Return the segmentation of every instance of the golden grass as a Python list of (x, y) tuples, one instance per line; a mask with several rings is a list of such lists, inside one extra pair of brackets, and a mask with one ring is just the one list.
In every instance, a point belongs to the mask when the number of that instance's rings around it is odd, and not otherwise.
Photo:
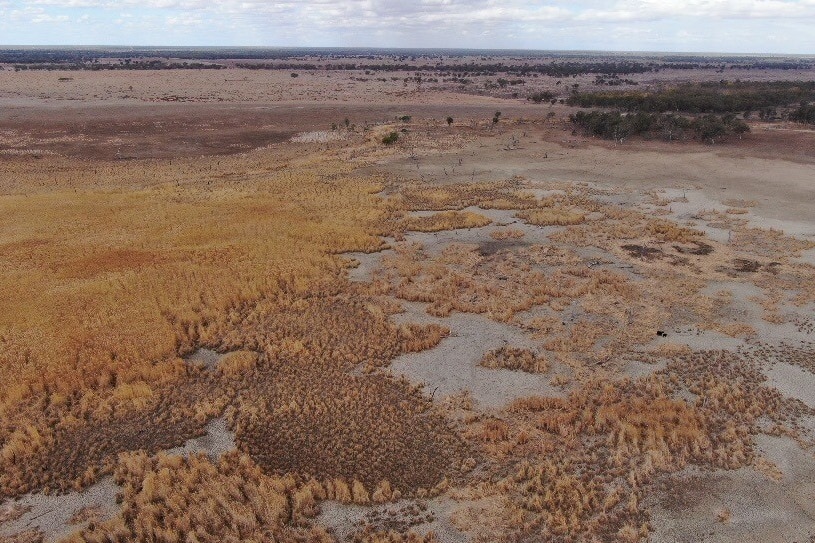
[[(243, 166), (260, 170), (245, 185), (223, 180), (238, 160), (206, 160), (193, 172), (207, 180), (178, 186), (174, 183), (96, 188), (93, 174), (80, 164), (64, 176), (73, 179), (73, 188), (0, 196), (0, 379), (9, 384), (0, 389), (0, 413), (7, 424), (0, 425), (0, 443), (7, 440), (16, 407), (41, 397), (47, 402), (80, 402), (94, 394), (114, 395), (115, 401), (132, 401), (150, 395), (146, 388), (180, 378), (178, 356), (196, 348), (200, 326), (225, 318), (228, 309), (285, 291), (301, 291), (320, 278), (341, 276), (344, 265), (333, 253), (350, 250), (375, 251), (381, 244), (364, 227), (378, 213), (377, 184), (368, 180), (325, 178), (328, 173), (348, 171), (341, 164), (321, 161), (294, 166), (285, 174), (276, 170), (276, 163), (255, 157)], [(133, 166), (105, 165), (106, 179), (133, 179)], [(160, 176), (161, 168), (148, 163), (143, 172), (144, 177)], [(33, 170), (30, 174), (34, 187), (43, 172)], [(166, 180), (180, 172), (167, 166)]]
[(530, 373), (546, 373), (550, 366), (546, 359), (527, 349), (523, 349), (508, 347), (501, 347), (501, 348), (487, 352), (482, 359), (479, 365), (489, 368), (500, 368), (514, 370), (519, 370)]
[(393, 187), (399, 190), (397, 200), (402, 208), (413, 211), (436, 210), (460, 210), (472, 206), (478, 206), (484, 209), (529, 209), (537, 206), (538, 202), (534, 195), (522, 190), (523, 185), (520, 179), (512, 179), (504, 182), (484, 183), (461, 183), (442, 186), (430, 186), (418, 183), (404, 183)]
[(114, 382), (154, 381), (168, 372), (154, 365), (193, 348), (197, 326), (217, 318), (229, 308), (287, 289), (299, 289), (321, 276), (338, 274), (339, 262), (325, 253), (349, 250), (372, 250), (380, 244), (361, 227), (377, 205), (370, 194), (377, 186), (366, 182), (321, 183), (318, 172), (329, 165), (300, 172), (296, 180), (270, 175), (263, 189), (241, 190), (227, 187), (205, 191), (164, 186), (143, 190), (60, 192), (0, 197), (0, 228), (4, 265), (0, 274), (0, 378), (15, 386), (0, 389), (0, 413), (33, 394), (65, 394), (102, 388)]
[(497, 240), (516, 239), (520, 239), (524, 237), (524, 232), (517, 229), (510, 228), (506, 229), (493, 231), (490, 235), (491, 238)]
[(193, 456), (188, 459), (172, 456), (148, 457), (140, 452), (122, 457), (116, 472), (117, 482), (125, 487), (121, 514), (112, 520), (89, 526), (67, 540), (72, 543), (85, 543), (115, 541), (149, 541), (172, 543), (183, 541), (204, 542), (270, 540), (295, 542), (307, 537), (310, 541), (327, 542), (332, 540), (323, 530), (297, 527), (299, 521), (316, 515), (310, 496), (316, 490), (322, 493), (320, 485), (300, 484), (292, 477), (268, 477), (248, 457), (235, 454), (227, 455), (215, 463), (202, 456)]
[(492, 221), (482, 215), (468, 211), (446, 211), (425, 216), (411, 216), (404, 220), (403, 224), (403, 228), (409, 231), (432, 232), (457, 229), (482, 227), (490, 224)]
[[(434, 346), (447, 332), (444, 328), (389, 324), (389, 307), (368, 299), (352, 302), (339, 292), (352, 289), (345, 280), (347, 261), (337, 253), (380, 250), (376, 224), (391, 213), (376, 193), (383, 189), (376, 179), (352, 177), (348, 163), (330, 155), (284, 158), (263, 151), (235, 157), (174, 162), (87, 164), (60, 159), (3, 164), (18, 174), (0, 196), (0, 295), (0, 376), (6, 384), (0, 390), (0, 495), (9, 496), (33, 490), (81, 488), (114, 467), (116, 454), (141, 446), (152, 453), (201, 434), (206, 421), (228, 409), (242, 449), (268, 471), (304, 470), (322, 477), (358, 480), (349, 490), (352, 499), (368, 501), (435, 486), (463, 457), (463, 446), (436, 411), (429, 415), (427, 401), (406, 383), (352, 372), (380, 367), (399, 354)], [(202, 346), (230, 352), (213, 372), (184, 363), (181, 357)], [(291, 456), (268, 457), (270, 424), (282, 423), (272, 434)], [(356, 451), (380, 440), (390, 443), (363, 455)], [(273, 407), (260, 394), (276, 400), (273, 417), (257, 418)], [(148, 439), (134, 437), (146, 426), (153, 428)], [(322, 465), (313, 462), (317, 450), (328, 462)], [(400, 443), (417, 455), (407, 461)], [(350, 432), (345, 416), (360, 427)], [(389, 401), (390, 409), (377, 409), (380, 401)], [(309, 435), (302, 425), (321, 430)], [(475, 216), (456, 214), (466, 222)], [(381, 485), (388, 478), (396, 488)]]
[(563, 226), (580, 224), (585, 221), (585, 215), (582, 213), (560, 208), (543, 208), (521, 211), (516, 216), (528, 223), (538, 226)]

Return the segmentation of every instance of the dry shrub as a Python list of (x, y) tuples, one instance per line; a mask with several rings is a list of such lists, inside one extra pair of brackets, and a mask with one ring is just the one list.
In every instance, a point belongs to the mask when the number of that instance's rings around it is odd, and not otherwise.
[(293, 477), (269, 477), (247, 456), (232, 452), (214, 463), (202, 455), (185, 458), (161, 455), (151, 458), (141, 452), (122, 456), (116, 471), (116, 481), (124, 487), (121, 515), (115, 519), (86, 527), (68, 540), (73, 542), (142, 541), (166, 542), (189, 541), (210, 542), (254, 540), (299, 541), (306, 536), (311, 541), (330, 541), (325, 532), (316, 529), (298, 528), (292, 524), (300, 514), (317, 512), (312, 508), (304, 507), (305, 495), (313, 491), (313, 482), (301, 487)]
[(497, 240), (516, 239), (520, 239), (524, 237), (524, 232), (520, 230), (516, 229), (508, 228), (510, 229), (505, 229), (493, 231), (490, 235), (493, 239)]
[(258, 353), (251, 351), (235, 351), (227, 354), (222, 357), (218, 364), (218, 370), (224, 375), (228, 377), (235, 377), (252, 371), (258, 362)]
[(583, 213), (557, 208), (544, 208), (529, 210), (519, 212), (516, 216), (528, 223), (539, 226), (564, 226), (582, 224), (585, 220), (585, 216)]
[(501, 368), (513, 370), (519, 370), (530, 373), (546, 373), (549, 368), (549, 364), (547, 360), (528, 349), (522, 349), (505, 346), (495, 350), (490, 351), (484, 355), (480, 363), (481, 366), (489, 368)]
[[(0, 378), (11, 385), (0, 388), (0, 496), (15, 496), (30, 491), (79, 489), (112, 470), (118, 453), (140, 449), (154, 453), (203, 434), (207, 421), (227, 410), (237, 433), (239, 446), (269, 472), (297, 472), (355, 481), (374, 491), (385, 478), (395, 486), (390, 495), (433, 487), (471, 455), (441, 414), (409, 383), (370, 373), (400, 354), (435, 346), (448, 332), (442, 326), (395, 326), (387, 320), (391, 309), (363, 296), (345, 281), (346, 261), (336, 253), (382, 249), (375, 226), (390, 215), (386, 205), (375, 194), (383, 189), (375, 180), (350, 177), (350, 165), (329, 155), (297, 157), (282, 163), (264, 152), (235, 157), (145, 164), (143, 169), (115, 164), (59, 163), (66, 185), (53, 186), (53, 172), (40, 163), (20, 167), (35, 194), (0, 196), (3, 262), (0, 278)], [(179, 358), (203, 345), (229, 352), (216, 372), (196, 367)], [(471, 222), (473, 215), (455, 215)]]
[(714, 515), (717, 521), (721, 523), (726, 523), (730, 521), (732, 517), (732, 512), (727, 508), (721, 508), (714, 511)]
[(351, 539), (352, 543), (438, 543), (438, 540), (432, 532), (425, 535), (420, 535), (410, 531), (405, 535), (395, 531), (382, 531), (378, 530), (372, 526), (366, 526), (361, 530), (354, 534)]
[(742, 208), (755, 207), (758, 202), (754, 200), (734, 199), (726, 199), (722, 202), (725, 206), (737, 208)]
[(0, 506), (0, 525), (16, 520), (23, 516), (26, 513), (31, 510), (31, 506), (23, 506), (19, 504), (11, 502), (8, 502)]
[[(112, 406), (103, 402), (102, 408), (94, 402), (74, 406), (71, 415), (54, 424), (45, 438), (41, 437), (37, 447), (29, 440), (19, 449), (15, 449), (15, 441), (9, 441), (4, 445), (2, 463), (3, 471), (0, 475), (0, 491), (6, 495), (18, 495), (37, 490), (68, 491), (82, 488), (90, 484), (101, 474), (111, 472), (118, 453), (141, 449), (154, 453), (160, 450), (182, 445), (186, 440), (204, 434), (206, 421), (211, 417), (196, 418), (194, 414), (201, 402), (212, 402), (216, 413), (222, 410), (226, 402), (225, 398), (219, 400), (213, 380), (201, 370), (191, 369), (190, 377), (181, 382), (155, 389), (147, 405), (138, 407)], [(47, 415), (53, 416), (52, 411), (46, 411)]]
[(671, 222), (663, 220), (653, 220), (647, 225), (647, 233), (660, 241), (665, 242), (690, 243), (703, 234), (699, 231), (684, 227)]
[(98, 523), (104, 512), (100, 506), (87, 506), (74, 513), (68, 522), (73, 525), (83, 524), (89, 522)]
[(473, 206), (477, 206), (487, 209), (527, 209), (535, 207), (538, 203), (534, 195), (522, 191), (523, 185), (519, 179), (512, 179), (504, 182), (482, 183), (460, 183), (441, 186), (430, 186), (418, 183), (403, 183), (392, 188), (398, 190), (400, 204), (405, 209), (413, 211), (462, 209)]
[(505, 422), (498, 419), (490, 418), (483, 423), (481, 427), (481, 438), (483, 441), (495, 443), (501, 442), (506, 440), (509, 434), (509, 427)]
[(763, 474), (769, 479), (778, 482), (783, 478), (783, 473), (775, 463), (762, 456), (758, 456), (754, 462), (754, 469)]
[(661, 344), (650, 352), (657, 356), (661, 356), (670, 358), (679, 355), (689, 355), (692, 353), (692, 349), (684, 344), (668, 342)]
[(0, 543), (42, 543), (45, 539), (45, 534), (39, 530), (28, 530), (8, 536), (0, 536)]
[(731, 233), (730, 244), (733, 248), (749, 254), (776, 260), (784, 260), (791, 256), (799, 256), (802, 251), (815, 248), (815, 242), (808, 240), (803, 240), (787, 235), (783, 231), (772, 229), (765, 229), (741, 227), (736, 229)]
[[(643, 504), (645, 495), (661, 474), (677, 472), (689, 464), (730, 469), (757, 464), (752, 436), (769, 423), (782, 427), (814, 412), (801, 403), (783, 398), (777, 391), (762, 384), (764, 380), (757, 361), (773, 352), (764, 346), (754, 353), (715, 351), (697, 353), (675, 352), (665, 369), (635, 381), (584, 381), (566, 398), (523, 398), (511, 403), (502, 419), (479, 420), (467, 435), (483, 443), (499, 474), (509, 462), (516, 462), (516, 473), (502, 481), (500, 492), (509, 499), (503, 529), (508, 537), (532, 537), (562, 541), (615, 540), (624, 534), (634, 542), (648, 535), (648, 513)], [(692, 404), (675, 397), (679, 393), (697, 398)], [(523, 439), (507, 440), (511, 435), (523, 435)]]
[(490, 224), (491, 220), (479, 214), (467, 211), (446, 211), (426, 216), (412, 216), (404, 220), (404, 224), (403, 228), (410, 231), (433, 232), (457, 229), (482, 227)]

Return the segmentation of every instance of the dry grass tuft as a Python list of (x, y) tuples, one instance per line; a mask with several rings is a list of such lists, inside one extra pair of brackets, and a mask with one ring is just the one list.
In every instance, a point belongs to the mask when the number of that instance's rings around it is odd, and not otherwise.
[(516, 216), (528, 223), (539, 226), (564, 226), (582, 224), (585, 220), (585, 216), (583, 213), (557, 208), (543, 208), (523, 211), (519, 212)]
[(161, 455), (151, 458), (141, 452), (122, 456), (116, 471), (116, 481), (124, 487), (121, 515), (110, 521), (89, 525), (68, 540), (73, 543), (119, 541), (149, 541), (172, 543), (179, 541), (211, 542), (249, 540), (299, 541), (305, 538), (317, 542), (327, 542), (331, 539), (320, 529), (298, 528), (298, 520), (317, 514), (307, 496), (314, 492), (313, 482), (301, 487), (293, 477), (268, 477), (249, 457), (235, 453), (223, 456), (216, 464), (203, 456), (193, 456), (187, 459)]
[(235, 351), (225, 355), (219, 362), (218, 369), (225, 377), (235, 377), (249, 373), (255, 368), (258, 362), (258, 353), (251, 351)]
[(546, 373), (549, 369), (550, 365), (546, 359), (541, 357), (529, 349), (523, 349), (508, 347), (502, 347), (485, 354), (480, 363), (481, 366), (489, 368), (500, 368), (514, 370), (519, 370), (530, 373)]
[(508, 228), (509, 229), (497, 230), (490, 234), (491, 238), (497, 240), (516, 239), (520, 239), (524, 237), (524, 232), (520, 230), (516, 229)]
[(417, 217), (413, 216), (404, 220), (404, 229), (410, 231), (433, 232), (457, 229), (482, 227), (490, 224), (491, 220), (479, 214), (467, 211), (446, 211), (430, 215)]

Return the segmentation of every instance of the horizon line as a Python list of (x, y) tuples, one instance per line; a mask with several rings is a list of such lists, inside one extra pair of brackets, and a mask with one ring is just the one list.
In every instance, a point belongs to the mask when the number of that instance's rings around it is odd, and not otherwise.
[(21, 48), (44, 49), (76, 49), (87, 48), (104, 50), (131, 49), (166, 50), (221, 49), (273, 50), (347, 50), (386, 51), (437, 51), (476, 52), (514, 52), (533, 53), (628, 54), (695, 55), (717, 55), (775, 57), (782, 57), (787, 56), (815, 58), (815, 53), (786, 53), (752, 52), (708, 51), (703, 50), (693, 51), (668, 50), (578, 49), (496, 48), (450, 47), (399, 47), (377, 46), (307, 46), (299, 45), (295, 46), (283, 45), (145, 45), (123, 44), (0, 44), (0, 50)]

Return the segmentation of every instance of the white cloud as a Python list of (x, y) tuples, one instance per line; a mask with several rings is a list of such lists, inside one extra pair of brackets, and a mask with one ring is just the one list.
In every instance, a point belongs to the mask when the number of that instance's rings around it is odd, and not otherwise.
[[(68, 17), (79, 22), (71, 41), (82, 41), (82, 31), (96, 25), (121, 20), (124, 13), (134, 14), (129, 22), (135, 34), (116, 38), (160, 45), (170, 29), (198, 27), (200, 43), (228, 43), (254, 45), (380, 45), (447, 47), (629, 48), (663, 43), (671, 47), (681, 38), (679, 30), (689, 31), (688, 43), (708, 50), (721, 49), (716, 40), (721, 36), (749, 35), (754, 21), (762, 21), (763, 29), (739, 46), (719, 41), (728, 47), (761, 47), (765, 36), (773, 48), (784, 47), (804, 51), (815, 49), (815, 34), (808, 29), (815, 27), (815, 0), (543, 0), (413, 0), (316, 0), (312, 1), (214, 0), (0, 0), (0, 8), (15, 14), (18, 21), (28, 14), (31, 22), (56, 24)], [(793, 35), (772, 30), (786, 21), (797, 30)], [(769, 40), (770, 33), (783, 38)], [(29, 40), (37, 40), (33, 29)]]

